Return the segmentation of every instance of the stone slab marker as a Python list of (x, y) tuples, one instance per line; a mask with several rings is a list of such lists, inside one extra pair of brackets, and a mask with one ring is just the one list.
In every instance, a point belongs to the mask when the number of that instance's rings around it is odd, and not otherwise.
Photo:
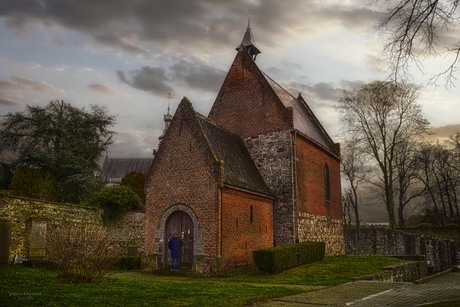
[(30, 240), (29, 255), (29, 259), (41, 259), (45, 258), (46, 244), (46, 240), (47, 222), (44, 220), (32, 220), (31, 229)]

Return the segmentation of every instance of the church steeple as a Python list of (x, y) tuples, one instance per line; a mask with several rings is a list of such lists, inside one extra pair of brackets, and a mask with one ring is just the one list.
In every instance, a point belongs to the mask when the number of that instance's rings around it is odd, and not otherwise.
[(255, 46), (254, 39), (251, 29), (250, 23), (250, 19), (248, 19), (248, 25), (242, 41), (238, 47), (236, 47), (236, 50), (239, 51), (243, 50), (248, 52), (254, 60), (255, 62), (257, 55), (262, 52)]
[[(168, 103), (167, 114), (164, 114), (164, 117), (165, 127), (162, 134), (158, 137), (159, 141), (158, 146), (159, 147), (166, 133), (173, 118), (173, 117), (170, 113), (170, 104), (171, 94), (169, 93), (168, 95), (169, 99)], [(154, 155), (156, 154), (156, 150), (154, 149), (153, 153)]]

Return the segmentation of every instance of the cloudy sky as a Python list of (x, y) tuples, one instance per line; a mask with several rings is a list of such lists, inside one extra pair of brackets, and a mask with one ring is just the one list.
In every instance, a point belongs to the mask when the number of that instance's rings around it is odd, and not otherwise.
[[(245, 0), (222, 1), (140, 0), (121, 1), (109, 0), (19, 0), (1, 0), (0, 8), (0, 114), (24, 110), (25, 104), (46, 105), (51, 99), (62, 99), (78, 106), (97, 104), (106, 105), (112, 114), (117, 115), (116, 140), (109, 153), (111, 157), (124, 156), (141, 157), (150, 156), (164, 125), (163, 120), (171, 93), (171, 108), (173, 113), (182, 96), (188, 96), (196, 110), (207, 115), (228, 69), (236, 53), (234, 49), (241, 41), (249, 16), (256, 43), (262, 52), (256, 60), (259, 67), (295, 95), (300, 91), (334, 139), (339, 139), (337, 115), (333, 107), (344, 89), (350, 89), (364, 82), (386, 78), (389, 74), (381, 49), (380, 37), (370, 30), (379, 18), (378, 9), (373, 1)], [(460, 123), (460, 110), (457, 106), (458, 88), (448, 90), (431, 86), (425, 89), (419, 98), (426, 115), (434, 127), (443, 127), (443, 134), (453, 133)], [(425, 75), (415, 72), (413, 82), (424, 85), (428, 79), (430, 67), (439, 67), (439, 62), (426, 61)]]

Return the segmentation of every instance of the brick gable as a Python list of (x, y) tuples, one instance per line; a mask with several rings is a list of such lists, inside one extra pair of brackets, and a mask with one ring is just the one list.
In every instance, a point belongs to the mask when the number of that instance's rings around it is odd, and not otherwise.
[(217, 245), (217, 230), (218, 218), (217, 193), (221, 176), (221, 165), (213, 156), (205, 139), (201, 132), (192, 107), (189, 101), (184, 99), (180, 105), (156, 155), (146, 179), (146, 220), (145, 224), (146, 236), (145, 243), (146, 251), (152, 253), (159, 250), (164, 250), (167, 237), (159, 227), (161, 218), (169, 207), (179, 204), (187, 205), (196, 214), (199, 225), (195, 225), (202, 235), (202, 242), (195, 242), (194, 248), (196, 252), (214, 255), (218, 254)]
[(266, 133), (288, 129), (293, 127), (293, 122), (292, 109), (284, 107), (282, 103), (267, 81), (264, 76), (248, 53), (244, 51), (239, 51), (236, 56), (210, 112), (208, 118), (242, 137), (253, 136)]

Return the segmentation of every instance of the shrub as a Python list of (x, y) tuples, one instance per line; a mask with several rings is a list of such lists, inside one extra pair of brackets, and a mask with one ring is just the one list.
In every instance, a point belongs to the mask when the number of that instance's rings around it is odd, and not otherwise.
[(145, 203), (145, 197), (146, 199), (144, 187), (145, 189), (145, 179), (143, 174), (139, 172), (131, 172), (122, 178), (121, 185), (124, 186), (131, 188), (138, 196), (141, 200), (144, 205)]
[(140, 269), (141, 260), (139, 256), (122, 256), (124, 257), (120, 257), (119, 262), (119, 266), (117, 266), (121, 269), (128, 270), (136, 269)]
[(6, 164), (0, 163), (0, 190), (6, 190), (8, 187), (11, 181), (12, 177), (12, 173), (10, 169), (10, 166)]
[(305, 242), (303, 243), (293, 244), (275, 247), (273, 248), (253, 251), (254, 264), (262, 271), (272, 273), (279, 272), (301, 265), (318, 261), (323, 259), (325, 255), (325, 242)]
[(103, 208), (103, 219), (105, 222), (117, 220), (127, 212), (134, 209), (138, 209), (142, 208), (142, 203), (136, 193), (129, 188), (125, 186), (113, 186), (111, 187), (107, 187), (103, 189), (92, 198), (91, 204)]
[(106, 274), (113, 264), (116, 256), (116, 251), (110, 247), (110, 242), (114, 235), (101, 226), (92, 225), (80, 226), (75, 226), (65, 225), (61, 227), (54, 229), (49, 236), (49, 255), (50, 259), (57, 261), (57, 264), (59, 276), (70, 282), (91, 282), (99, 279)]
[(37, 199), (52, 201), (57, 201), (57, 182), (54, 176), (50, 173), (41, 169), (25, 167), (18, 167), (13, 176), (9, 185), (9, 190), (12, 190), (13, 195)]

